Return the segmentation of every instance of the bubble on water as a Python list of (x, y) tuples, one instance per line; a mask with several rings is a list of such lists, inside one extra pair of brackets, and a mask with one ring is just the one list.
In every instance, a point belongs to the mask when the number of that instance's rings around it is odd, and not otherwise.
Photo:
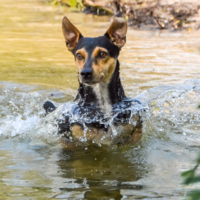
[(78, 139), (82, 142), (87, 142), (87, 138), (84, 136), (85, 137), (81, 137)]
[(116, 136), (117, 135), (117, 131), (113, 125), (114, 124), (110, 123), (110, 128), (111, 126), (113, 136)]

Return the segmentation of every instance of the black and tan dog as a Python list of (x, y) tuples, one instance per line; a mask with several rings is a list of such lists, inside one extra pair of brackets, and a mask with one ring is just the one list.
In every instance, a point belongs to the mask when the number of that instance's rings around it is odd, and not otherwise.
[[(101, 141), (103, 137), (106, 140), (115, 140), (115, 142), (130, 141), (130, 140), (135, 141), (141, 138), (141, 121), (138, 113), (132, 116), (130, 109), (127, 109), (132, 106), (133, 100), (127, 99), (125, 95), (124, 90), (121, 83), (119, 71), (120, 67), (118, 57), (121, 49), (126, 42), (127, 25), (126, 21), (120, 18), (115, 18), (105, 34), (102, 36), (94, 38), (84, 37), (74, 25), (65, 17), (63, 18), (62, 27), (67, 48), (74, 56), (76, 66), (78, 70), (79, 89), (75, 101), (79, 110), (79, 115), (87, 114), (84, 116), (91, 118), (99, 118), (89, 123), (85, 122), (87, 129), (84, 133), (84, 125), (77, 122), (70, 123), (70, 116), (66, 115), (65, 119), (58, 121), (60, 133), (66, 133), (67, 137), (78, 139), (82, 138), (83, 136), (90, 140)], [(55, 110), (55, 106), (50, 102), (46, 102), (44, 105), (47, 114)], [(113, 117), (112, 126), (105, 123), (107, 121)], [(136, 122), (134, 123), (130, 123), (130, 116)], [(116, 113), (117, 108), (121, 108), (121, 113)], [(115, 130), (115, 134), (113, 134), (113, 130)]]

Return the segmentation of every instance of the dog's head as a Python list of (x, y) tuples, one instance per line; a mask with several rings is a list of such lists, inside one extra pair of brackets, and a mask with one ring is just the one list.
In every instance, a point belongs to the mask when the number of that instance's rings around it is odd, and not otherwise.
[(126, 41), (127, 24), (126, 21), (120, 18), (115, 18), (110, 26), (104, 35), (99, 37), (93, 38), (87, 37), (83, 37), (79, 30), (65, 17), (63, 19), (62, 26), (63, 32), (68, 50), (72, 52), (75, 58), (75, 62), (78, 70), (80, 83), (91, 85), (102, 82), (108, 84), (115, 70), (117, 60), (120, 50), (124, 45)]

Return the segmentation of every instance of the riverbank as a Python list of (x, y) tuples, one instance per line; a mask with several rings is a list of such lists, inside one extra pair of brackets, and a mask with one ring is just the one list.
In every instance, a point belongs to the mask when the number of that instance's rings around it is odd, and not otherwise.
[(83, 12), (87, 14), (100, 15), (107, 15), (121, 17), (128, 19), (128, 25), (136, 28), (145, 29), (158, 29), (181, 30), (185, 29), (188, 30), (195, 30), (200, 29), (200, 4), (197, 0), (187, 1), (183, 1), (173, 0), (169, 1), (159, 0), (147, 0), (141, 1), (137, 0), (133, 1), (127, 0), (102, 0), (104, 1), (96, 0), (49, 0), (54, 4), (58, 4), (64, 6), (72, 7), (75, 9), (72, 11), (79, 11)]

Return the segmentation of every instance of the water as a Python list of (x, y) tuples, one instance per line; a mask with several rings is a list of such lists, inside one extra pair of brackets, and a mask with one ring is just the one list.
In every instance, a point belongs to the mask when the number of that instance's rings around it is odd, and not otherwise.
[(185, 81), (189, 79), (200, 79), (199, 68), (200, 63), (199, 50), (200, 45), (199, 32), (168, 32), (156, 30), (152, 31), (146, 31), (129, 29), (126, 46), (122, 50), (120, 57), (122, 79), (127, 96), (132, 98), (136, 96), (143, 104), (148, 105), (149, 109), (144, 115), (143, 139), (135, 144), (116, 145), (90, 144), (84, 142), (80, 145), (70, 147), (63, 145), (60, 138), (56, 133), (57, 129), (51, 124), (41, 125), (44, 113), (42, 106), (46, 100), (51, 100), (58, 106), (66, 102), (72, 101), (75, 96), (78, 85), (73, 56), (66, 49), (61, 30), (61, 19), (66, 14), (79, 28), (84, 35), (97, 36), (104, 33), (110, 23), (108, 17), (98, 17), (69, 12), (63, 8), (50, 6), (37, 0), (27, 1), (2, 0), (0, 7), (0, 27), (1, 31), (0, 38), (1, 45), (0, 54), (0, 116), (0, 199), (93, 199), (97, 197), (101, 199), (183, 199), (189, 190), (200, 187), (198, 183), (193, 186), (183, 186), (180, 173), (193, 167), (199, 148), (199, 119), (200, 110), (196, 109), (200, 102), (200, 88), (199, 80)]

